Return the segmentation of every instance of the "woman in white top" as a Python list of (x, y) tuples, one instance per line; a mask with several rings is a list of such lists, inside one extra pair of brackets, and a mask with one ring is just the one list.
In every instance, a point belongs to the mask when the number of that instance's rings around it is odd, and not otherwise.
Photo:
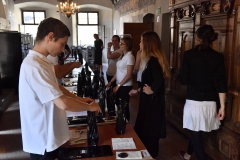
[[(113, 35), (112, 40), (113, 41), (108, 43), (107, 54), (108, 62), (108, 66), (107, 70), (106, 75), (108, 82), (109, 83), (116, 73), (116, 64), (118, 60), (122, 53), (122, 51), (120, 49), (120, 37), (117, 35)], [(115, 107), (111, 107), (110, 104), (110, 90), (107, 90), (107, 107), (109, 115), (113, 116), (117, 115), (115, 113)], [(115, 81), (111, 83), (111, 86), (114, 88), (116, 85), (116, 81)], [(112, 50), (111, 48), (112, 46)]]
[(117, 107), (119, 104), (119, 98), (121, 98), (121, 100), (127, 102), (127, 105), (125, 109), (126, 118), (129, 122), (130, 117), (129, 106), (129, 101), (130, 97), (128, 93), (131, 91), (133, 83), (131, 78), (134, 66), (135, 59), (134, 58), (131, 52), (133, 48), (133, 43), (132, 38), (128, 37), (124, 37), (121, 39), (120, 48), (123, 52), (123, 53), (120, 57), (117, 63), (117, 70), (115, 75), (107, 85), (108, 86), (110, 86), (112, 82), (113, 82), (116, 80), (117, 85), (113, 90), (116, 94), (116, 100), (115, 100)]

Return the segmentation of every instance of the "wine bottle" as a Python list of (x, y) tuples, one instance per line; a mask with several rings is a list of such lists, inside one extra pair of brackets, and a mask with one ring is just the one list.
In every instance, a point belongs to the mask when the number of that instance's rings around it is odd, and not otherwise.
[(106, 101), (105, 88), (104, 87), (100, 87), (99, 92), (99, 102), (98, 103), (102, 111), (102, 113), (98, 113), (102, 116), (105, 116), (105, 99)]
[(78, 75), (77, 88), (77, 96), (82, 97), (83, 97), (83, 93), (82, 90), (83, 92), (82, 87), (82, 77), (80, 73)]
[(117, 134), (123, 134), (125, 133), (126, 125), (125, 111), (126, 103), (122, 103), (121, 99), (119, 97), (119, 102), (117, 114), (116, 121), (116, 130)]
[(87, 133), (87, 137), (88, 145), (95, 146), (99, 145), (98, 144), (99, 138), (98, 130), (96, 122), (95, 112), (88, 111), (87, 113), (88, 115)]
[(106, 97), (107, 101), (107, 106), (108, 112), (110, 116), (116, 116), (115, 109), (115, 100), (113, 99), (115, 99), (113, 91), (113, 87), (111, 85), (109, 89), (107, 92), (107, 99)]

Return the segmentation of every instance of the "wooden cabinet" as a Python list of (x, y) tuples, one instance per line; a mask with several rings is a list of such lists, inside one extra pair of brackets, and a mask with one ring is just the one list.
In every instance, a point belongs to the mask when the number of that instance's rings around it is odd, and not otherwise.
[(183, 110), (185, 99), (186, 87), (181, 85), (178, 79), (179, 75), (182, 57), (185, 51), (194, 47), (194, 33), (198, 27), (204, 24), (212, 25), (214, 29), (218, 34), (218, 39), (214, 42), (212, 47), (217, 51), (224, 54), (225, 60), (228, 88), (226, 104), (226, 115), (219, 130), (203, 134), (205, 149), (209, 156), (215, 159), (231, 159), (236, 160), (240, 159), (240, 140), (239, 142), (240, 134), (240, 0), (213, 0), (209, 1), (197, 0), (169, 0), (169, 6), (171, 15), (170, 26), (170, 40), (168, 57), (170, 57), (169, 61), (171, 72), (171, 77), (168, 81), (166, 96), (166, 109), (168, 120), (189, 137), (187, 130), (182, 129), (182, 124)]

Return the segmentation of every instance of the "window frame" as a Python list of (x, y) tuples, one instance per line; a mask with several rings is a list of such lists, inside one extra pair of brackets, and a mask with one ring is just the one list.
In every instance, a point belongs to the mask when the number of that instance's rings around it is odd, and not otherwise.
[[(99, 12), (97, 11), (82, 11), (78, 12), (76, 17), (77, 19), (77, 26), (80, 25), (94, 25), (95, 27), (95, 25), (99, 26)], [(87, 24), (79, 24), (78, 17), (78, 13), (87, 13)], [(97, 24), (89, 24), (89, 13), (97, 13), (98, 18), (97, 19)]]
[[(40, 24), (35, 22), (35, 11), (36, 12), (43, 12), (44, 14), (44, 20), (46, 17), (46, 11), (44, 10), (21, 10), (22, 21), (22, 25), (38, 25)], [(33, 16), (34, 23), (24, 23), (24, 18), (23, 13), (26, 12), (33, 12), (33, 14), (34, 18)]]

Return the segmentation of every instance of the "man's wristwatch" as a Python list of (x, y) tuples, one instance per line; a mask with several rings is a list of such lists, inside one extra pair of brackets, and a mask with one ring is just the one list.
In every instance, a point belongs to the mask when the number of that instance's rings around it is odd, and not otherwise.
[(119, 87), (122, 85), (118, 84), (116, 85)]

